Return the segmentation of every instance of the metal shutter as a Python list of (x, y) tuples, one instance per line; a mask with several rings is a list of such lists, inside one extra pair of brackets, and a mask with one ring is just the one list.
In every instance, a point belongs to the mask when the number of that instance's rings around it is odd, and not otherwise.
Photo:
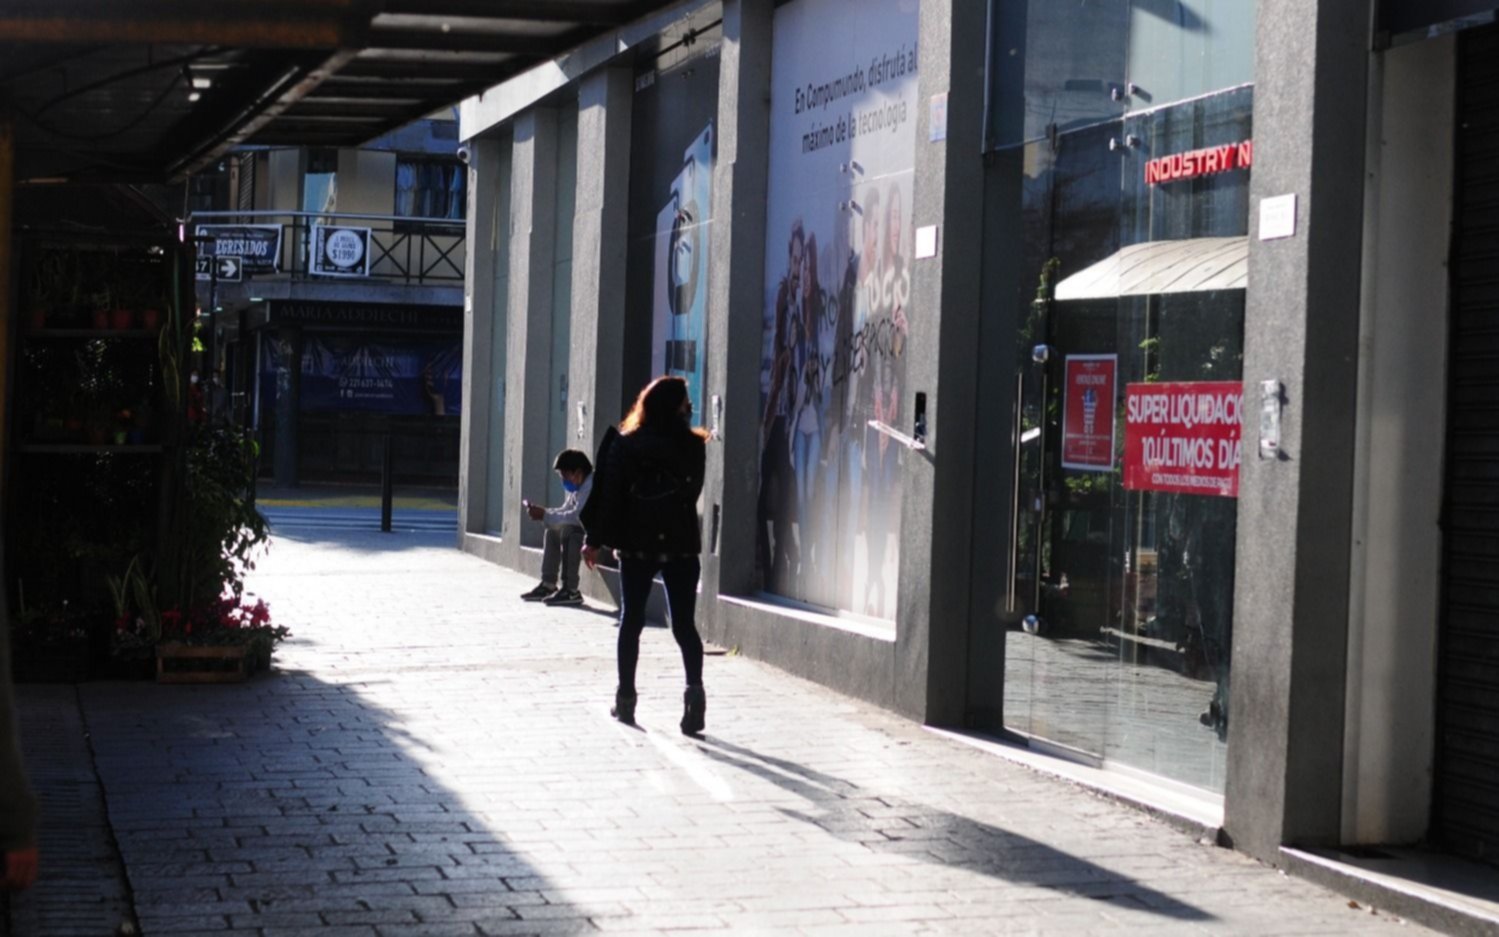
[(1432, 837), (1453, 851), (1499, 864), (1499, 29), (1470, 30), (1459, 38), (1457, 164), (1448, 430), (1444, 517), (1443, 604), (1440, 639), (1436, 776)]

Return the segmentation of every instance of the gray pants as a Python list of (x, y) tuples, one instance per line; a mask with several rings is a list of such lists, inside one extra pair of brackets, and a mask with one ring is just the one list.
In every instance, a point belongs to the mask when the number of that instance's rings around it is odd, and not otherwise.
[(577, 591), (579, 583), (579, 570), (584, 533), (581, 527), (569, 525), (557, 527), (545, 527), (544, 536), (541, 581), (547, 585), (556, 585), (560, 566), (563, 590)]

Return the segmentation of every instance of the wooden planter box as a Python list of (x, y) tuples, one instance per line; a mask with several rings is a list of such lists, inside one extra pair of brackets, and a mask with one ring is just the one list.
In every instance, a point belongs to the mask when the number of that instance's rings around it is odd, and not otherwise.
[(242, 645), (193, 646), (176, 643), (157, 644), (156, 653), (156, 683), (242, 683), (248, 675), (247, 647)]

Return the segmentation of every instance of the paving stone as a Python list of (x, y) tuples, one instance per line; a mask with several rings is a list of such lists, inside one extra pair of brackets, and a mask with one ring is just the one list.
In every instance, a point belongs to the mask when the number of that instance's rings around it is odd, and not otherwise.
[[(666, 629), (650, 628), (643, 638), (638, 729), (610, 721), (615, 631), (606, 610), (540, 608), (515, 599), (532, 581), (452, 550), (450, 536), (340, 532), (277, 540), (248, 585), (293, 632), (270, 673), (238, 686), (85, 685), (66, 697), (23, 686), (23, 719), (67, 710), (89, 728), (93, 749), (65, 754), (61, 763), (86, 782), (97, 769), (113, 835), (145, 933), (424, 937), (503, 935), (877, 934), (1422, 934), (1422, 929), (1346, 907), (1346, 899), (1227, 851), (1208, 847), (1140, 813), (924, 731), (917, 725), (739, 656), (710, 655), (708, 731), (700, 740), (680, 736), (680, 659)], [(48, 866), (52, 887), (82, 889), (88, 878)]]

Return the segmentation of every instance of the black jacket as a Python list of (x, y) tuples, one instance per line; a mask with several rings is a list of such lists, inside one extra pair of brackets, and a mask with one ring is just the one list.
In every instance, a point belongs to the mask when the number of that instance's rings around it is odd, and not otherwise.
[(588, 546), (609, 546), (627, 555), (660, 556), (687, 556), (701, 553), (701, 527), (696, 505), (703, 486), (706, 455), (706, 442), (684, 426), (665, 431), (644, 427), (629, 435), (609, 432), (599, 448), (593, 491), (581, 515)]

